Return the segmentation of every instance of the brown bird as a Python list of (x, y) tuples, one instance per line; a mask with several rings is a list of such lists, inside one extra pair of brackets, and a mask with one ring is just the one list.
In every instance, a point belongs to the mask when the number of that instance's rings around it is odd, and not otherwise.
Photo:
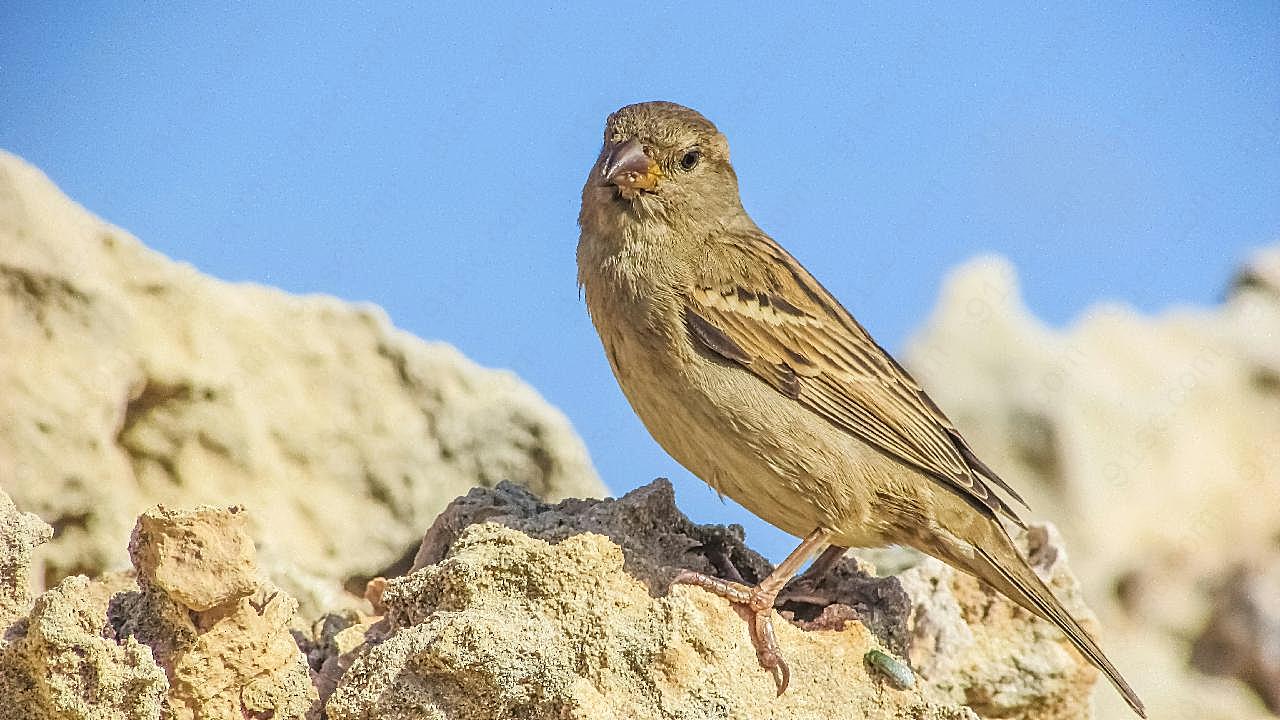
[(603, 147), (584, 186), (579, 224), (578, 279), (613, 372), (634, 410), (660, 445), (687, 469), (767, 522), (805, 540), (755, 588), (686, 571), (675, 581), (698, 585), (746, 608), (760, 665), (773, 673), (779, 695), (785, 690), (790, 673), (778, 649), (772, 626), (773, 604), (780, 590), (814, 556), (822, 567), (846, 548), (906, 544), (982, 579), (1024, 608), (1057, 626), (1092, 664), (1102, 670), (1139, 715), (1146, 717), (1142, 703), (1098, 645), (1029, 566), (1011, 540), (1003, 522), (1024, 525), (997, 489), (1025, 506), (1018, 494), (981, 460), (922, 388), (812, 275), (755, 224), (742, 207), (726, 138), (699, 112), (671, 103), (651, 102), (624, 107), (607, 118)]

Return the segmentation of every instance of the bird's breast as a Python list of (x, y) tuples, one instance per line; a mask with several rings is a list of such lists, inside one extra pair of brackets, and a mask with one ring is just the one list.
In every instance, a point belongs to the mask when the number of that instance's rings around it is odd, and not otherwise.
[(580, 248), (581, 277), (588, 308), (619, 386), (650, 434), (679, 463), (719, 491), (783, 530), (803, 537), (819, 525), (834, 527), (862, 513), (867, 504), (861, 488), (848, 482), (858, 475), (862, 453), (851, 438), (838, 439), (839, 447), (831, 447), (830, 426), (738, 365), (696, 350), (684, 319), (685, 298), (678, 289), (690, 284), (679, 268), (654, 266), (655, 259), (614, 245), (606, 252)]

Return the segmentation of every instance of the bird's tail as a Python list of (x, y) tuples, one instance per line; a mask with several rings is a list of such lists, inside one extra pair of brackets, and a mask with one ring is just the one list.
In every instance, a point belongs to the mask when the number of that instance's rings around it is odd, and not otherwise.
[(1093, 638), (1078, 622), (1028, 564), (1002, 527), (993, 522), (985, 542), (973, 544), (974, 554), (964, 559), (963, 565), (973, 574), (989, 583), (1007, 597), (1041, 618), (1056, 625), (1067, 637), (1075, 648), (1096, 667), (1104, 673), (1134, 711), (1141, 717), (1147, 717), (1143, 703)]

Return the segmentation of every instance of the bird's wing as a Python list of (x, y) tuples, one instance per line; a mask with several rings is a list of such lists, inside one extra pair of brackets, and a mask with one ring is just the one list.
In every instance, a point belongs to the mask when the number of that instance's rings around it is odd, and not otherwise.
[[(729, 262), (705, 262), (686, 298), (685, 319), (690, 336), (708, 351), (751, 372), (782, 393), (835, 425), (901, 462), (956, 490), (985, 512), (1002, 514), (1022, 526), (1021, 520), (1001, 497), (992, 492), (983, 479), (993, 482), (1026, 507), (1021, 497), (977, 458), (951, 422), (907, 372), (871, 338), (868, 332), (798, 262), (766, 235), (753, 233), (733, 236), (711, 248)], [(736, 280), (715, 276), (713, 267), (733, 267)]]

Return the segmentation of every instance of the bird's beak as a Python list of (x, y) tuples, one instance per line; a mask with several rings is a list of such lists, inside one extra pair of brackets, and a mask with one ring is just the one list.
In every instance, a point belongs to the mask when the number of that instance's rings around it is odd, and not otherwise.
[(605, 181), (618, 187), (626, 197), (633, 197), (638, 191), (654, 189), (662, 175), (661, 168), (645, 152), (642, 144), (637, 139), (630, 139), (624, 143), (607, 148), (607, 154), (601, 169), (601, 173)]

